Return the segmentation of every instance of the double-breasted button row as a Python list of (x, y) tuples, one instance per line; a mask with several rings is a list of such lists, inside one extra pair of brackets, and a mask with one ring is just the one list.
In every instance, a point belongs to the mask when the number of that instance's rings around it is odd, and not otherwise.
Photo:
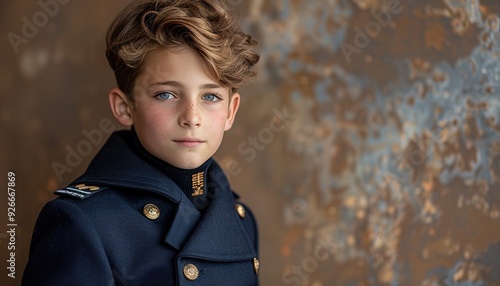
[[(196, 265), (190, 263), (186, 263), (183, 268), (183, 273), (186, 279), (192, 281), (196, 280), (199, 276), (199, 271)], [(148, 219), (152, 220), (156, 220), (160, 215), (160, 210), (158, 206), (154, 204), (150, 203), (143, 206), (143, 213)], [(246, 217), (246, 214), (244, 206), (240, 204), (235, 204), (234, 208), (238, 214), (242, 219)], [(258, 259), (254, 257), (253, 261), (253, 267), (256, 275), (259, 273), (260, 263)]]
[[(245, 209), (243, 205), (237, 203), (234, 207), (240, 217), (240, 218), (244, 219), (246, 217), (246, 213)], [(253, 265), (255, 273), (256, 274), (260, 273), (259, 272), (260, 267), (260, 263), (258, 259), (254, 257), (253, 261)]]
[[(157, 219), (160, 215), (160, 211), (159, 207), (154, 204), (149, 203), (151, 204), (146, 204), (143, 209), (143, 214), (148, 218), (152, 220), (153, 220)], [(235, 209), (241, 218), (245, 218), (246, 214), (244, 206), (240, 204), (235, 204)]]

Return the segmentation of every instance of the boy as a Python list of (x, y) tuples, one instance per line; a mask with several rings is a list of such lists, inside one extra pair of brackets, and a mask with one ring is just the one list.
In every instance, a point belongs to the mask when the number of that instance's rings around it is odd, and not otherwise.
[(240, 31), (233, 17), (221, 2), (212, 0), (143, 0), (133, 2), (120, 13), (108, 31), (106, 56), (115, 74), (118, 87), (110, 90), (109, 97), (112, 112), (119, 123), (131, 129), (114, 132), (92, 162), (85, 173), (68, 187), (57, 191), (58, 198), (46, 204), (39, 217), (34, 230), (28, 263), (23, 276), (24, 285), (257, 285), (259, 268), (257, 227), (253, 214), (237, 200), (238, 196), (232, 192), (222, 171), (212, 157), (221, 144), (224, 132), (231, 128), (240, 103), (238, 88), (254, 76), (252, 68), (260, 58), (255, 51), (256, 42)]

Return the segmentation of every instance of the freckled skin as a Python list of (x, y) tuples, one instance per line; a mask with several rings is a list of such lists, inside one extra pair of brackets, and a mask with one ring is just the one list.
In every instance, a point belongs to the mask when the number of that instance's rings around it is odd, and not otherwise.
[[(239, 94), (229, 94), (229, 89), (222, 86), (211, 78), (201, 57), (194, 51), (187, 48), (172, 50), (162, 49), (151, 52), (146, 59), (144, 71), (135, 81), (134, 95), (135, 103), (127, 102), (127, 109), (132, 119), (124, 125), (133, 125), (142, 144), (150, 153), (176, 167), (184, 169), (191, 169), (200, 166), (216, 152), (222, 141), (224, 132), (230, 129), (239, 105)], [(188, 142), (192, 140), (197, 142)]]

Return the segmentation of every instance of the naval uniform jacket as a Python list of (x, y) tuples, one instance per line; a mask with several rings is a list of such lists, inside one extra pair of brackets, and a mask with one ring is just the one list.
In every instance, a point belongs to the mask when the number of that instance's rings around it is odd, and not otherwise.
[[(29, 258), (23, 277), (23, 285), (231, 285), (239, 286), (258, 285), (258, 236), (255, 218), (250, 210), (237, 201), (238, 196), (233, 193), (224, 174), (216, 162), (212, 162), (207, 172), (207, 184), (212, 196), (210, 202), (204, 211), (200, 212), (183, 192), (163, 173), (150, 165), (132, 151), (128, 143), (131, 131), (116, 131), (109, 139), (91, 163), (85, 173), (67, 188), (57, 191), (58, 198), (46, 204), (38, 217), (32, 239)], [(153, 206), (153, 212), (148, 215), (145, 205)]]

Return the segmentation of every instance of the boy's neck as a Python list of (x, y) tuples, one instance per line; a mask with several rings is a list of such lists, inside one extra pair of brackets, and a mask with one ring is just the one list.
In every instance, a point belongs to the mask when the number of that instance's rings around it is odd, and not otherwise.
[(212, 158), (210, 158), (200, 166), (194, 169), (184, 169), (178, 168), (158, 158), (147, 151), (142, 145), (133, 127), (132, 128), (132, 145), (134, 149), (145, 161), (161, 171), (167, 176), (179, 187), (198, 209), (203, 209), (208, 203), (207, 189), (208, 190), (206, 177), (208, 169), (212, 161)]

